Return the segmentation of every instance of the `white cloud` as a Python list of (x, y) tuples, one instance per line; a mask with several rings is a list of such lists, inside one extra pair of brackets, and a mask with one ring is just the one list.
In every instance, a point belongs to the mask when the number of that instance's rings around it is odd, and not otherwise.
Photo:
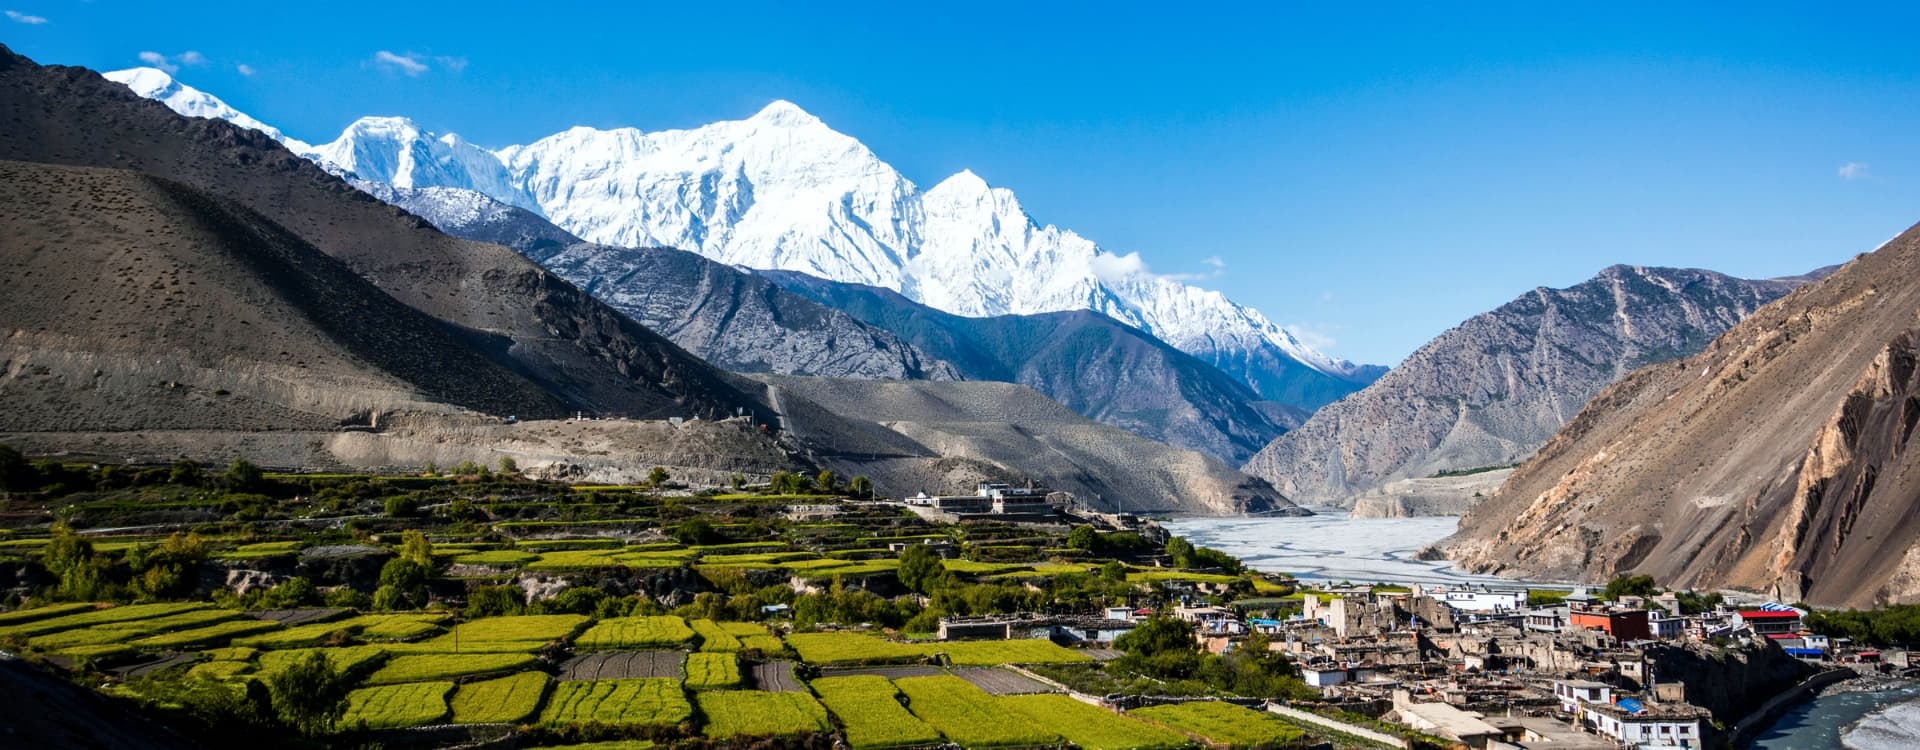
[(403, 55), (386, 50), (379, 50), (374, 55), (371, 62), (376, 66), (412, 77), (416, 77), (430, 70), (429, 66), (419, 55), (410, 52)]
[(1871, 177), (1869, 165), (1865, 163), (1849, 162), (1837, 169), (1838, 176), (1847, 180), (1853, 180), (1866, 179)]
[(242, 63), (236, 66), (236, 71), (241, 75), (249, 77), (254, 76), (258, 71), (250, 65)]
[(1331, 290), (1324, 290), (1319, 296), (1319, 300), (1324, 303), (1334, 302), (1337, 297), (1336, 293)]
[(40, 25), (48, 23), (48, 19), (41, 16), (27, 14), (13, 10), (8, 10), (4, 12), (8, 18), (16, 22), (29, 25)]
[(1283, 327), (1297, 339), (1311, 348), (1324, 353), (1336, 345), (1336, 340), (1329, 334), (1315, 330), (1303, 324), (1288, 324)]
[(448, 56), (437, 56), (433, 58), (443, 69), (455, 73), (461, 72), (468, 66), (468, 61), (466, 57)]
[(1125, 255), (1115, 255), (1108, 253), (1098, 253), (1092, 260), (1091, 269), (1096, 278), (1103, 282), (1110, 283), (1116, 282), (1131, 276), (1144, 274), (1148, 271), (1146, 265), (1137, 252), (1132, 252)]
[(1216, 269), (1224, 269), (1226, 264), (1220, 256), (1216, 255), (1202, 259), (1201, 263), (1214, 267)]
[(137, 58), (149, 65), (169, 73), (177, 73), (182, 66), (198, 66), (205, 65), (208, 61), (205, 56), (195, 50), (189, 50), (175, 56), (170, 56), (154, 51), (140, 51)]

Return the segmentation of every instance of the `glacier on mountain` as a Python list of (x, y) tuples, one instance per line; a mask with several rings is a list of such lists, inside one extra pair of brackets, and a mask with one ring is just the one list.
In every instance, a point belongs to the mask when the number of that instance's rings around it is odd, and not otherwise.
[(1367, 384), (1383, 370), (1324, 356), (1254, 309), (1234, 303), (1222, 294), (1150, 273), (1135, 255), (1116, 255), (1071, 231), (1032, 220), (1011, 192), (964, 170), (923, 191), (863, 145), (789, 102), (775, 101), (750, 118), (679, 130), (573, 128), (524, 145), (489, 151), (452, 134), (433, 133), (402, 117), (370, 117), (355, 121), (330, 143), (309, 147), (150, 67), (107, 74), (186, 115), (222, 118), (273, 135), (293, 150), (345, 175), (404, 188), (468, 189), (535, 213), (587, 241), (620, 247), (675, 246), (736, 266), (801, 272), (832, 280), (884, 287), (937, 309), (974, 317), (1090, 309), (1124, 322), (1211, 362), (1250, 385), (1261, 397), (1314, 409)]

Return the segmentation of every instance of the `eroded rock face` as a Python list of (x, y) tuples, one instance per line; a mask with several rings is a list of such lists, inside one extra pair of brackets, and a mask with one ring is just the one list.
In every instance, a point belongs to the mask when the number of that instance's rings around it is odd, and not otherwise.
[(1512, 465), (1530, 456), (1572, 418), (1593, 395), (1634, 368), (1692, 354), (1758, 308), (1792, 290), (1805, 279), (1747, 280), (1703, 270), (1621, 266), (1608, 267), (1592, 280), (1564, 289), (1540, 288), (1440, 335), (1369, 387), (1319, 411), (1302, 426), (1275, 439), (1246, 463), (1243, 470), (1268, 480), (1288, 496), (1307, 503), (1351, 506), (1355, 496), (1397, 479), (1432, 477), (1440, 472)]
[(1490, 499), (1468, 514), (1445, 549), (1472, 570), (1599, 581), (1621, 573), (1645, 573), (1673, 586), (1738, 587), (1821, 605), (1866, 605), (1920, 600), (1920, 502), (1920, 470), (1909, 451), (1920, 407), (1920, 231), (1911, 231), (1753, 315), (1694, 357), (1637, 371), (1599, 395)]

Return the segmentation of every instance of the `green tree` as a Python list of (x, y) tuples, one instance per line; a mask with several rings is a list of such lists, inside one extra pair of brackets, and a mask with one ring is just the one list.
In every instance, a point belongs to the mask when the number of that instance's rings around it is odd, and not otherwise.
[(38, 473), (35, 468), (19, 451), (6, 444), (0, 444), (0, 490), (15, 491), (26, 491), (37, 489), (39, 485)]
[(307, 736), (317, 736), (330, 731), (345, 713), (350, 683), (331, 663), (323, 651), (316, 650), (271, 677), (268, 683), (273, 706), (282, 721)]
[(1098, 533), (1091, 525), (1076, 526), (1067, 536), (1067, 548), (1088, 551), (1095, 551), (1099, 549), (1100, 538)]
[(516, 461), (511, 456), (502, 456), (499, 461), (499, 472), (503, 474), (519, 474), (520, 471)]
[(743, 473), (735, 472), (730, 475), (729, 481), (731, 488), (737, 492), (743, 489), (747, 483), (747, 478)]
[(1127, 569), (1125, 565), (1117, 561), (1109, 561), (1101, 566), (1100, 571), (1102, 579), (1111, 582), (1125, 582), (1127, 574)]
[(283, 581), (267, 591), (261, 602), (262, 606), (269, 609), (288, 609), (312, 605), (321, 602), (322, 598), (316, 587), (305, 577), (296, 576)]
[(651, 487), (657, 489), (665, 485), (671, 478), (670, 474), (664, 467), (656, 466), (649, 471), (648, 478), (648, 482)]
[(394, 518), (406, 518), (415, 515), (418, 511), (418, 501), (410, 495), (397, 495), (386, 498), (384, 502), (384, 509), (387, 516)]
[(822, 492), (832, 492), (837, 481), (836, 475), (830, 470), (823, 470), (819, 472), (815, 483)]
[(685, 545), (693, 545), (706, 544), (715, 540), (716, 536), (711, 523), (705, 517), (695, 517), (683, 522), (674, 529), (673, 535), (676, 540)]
[(181, 486), (200, 486), (205, 480), (205, 471), (203, 465), (196, 461), (189, 459), (182, 459), (173, 464), (170, 471), (168, 480), (169, 484)]
[(54, 522), (51, 531), (51, 536), (43, 554), (43, 563), (56, 579), (55, 594), (57, 598), (72, 601), (108, 599), (107, 561), (95, 552), (91, 543), (76, 534), (63, 522)]
[(478, 587), (469, 594), (465, 614), (469, 619), (520, 614), (524, 609), (524, 593), (519, 587), (508, 585), (487, 585)]
[(408, 530), (403, 532), (400, 554), (402, 558), (413, 561), (422, 567), (431, 570), (433, 563), (432, 544), (426, 538), (423, 533), (417, 530)]
[(1616, 577), (1609, 582), (1603, 590), (1602, 597), (1613, 602), (1624, 596), (1635, 596), (1646, 597), (1654, 595), (1658, 590), (1657, 584), (1651, 576), (1645, 575), (1624, 575)]
[(256, 491), (262, 484), (264, 480), (264, 474), (260, 467), (245, 459), (236, 457), (222, 476), (222, 483), (227, 489), (237, 491)]
[(902, 584), (915, 591), (923, 593), (930, 593), (944, 576), (945, 570), (944, 562), (929, 544), (910, 544), (899, 555), (900, 564), (897, 575)]
[(856, 475), (849, 482), (849, 492), (854, 496), (866, 499), (871, 499), (874, 495), (874, 486), (873, 482), (870, 478), (863, 475)]
[(1165, 545), (1164, 551), (1175, 567), (1184, 568), (1190, 567), (1194, 561), (1194, 546), (1184, 538), (1178, 537), (1171, 537)]

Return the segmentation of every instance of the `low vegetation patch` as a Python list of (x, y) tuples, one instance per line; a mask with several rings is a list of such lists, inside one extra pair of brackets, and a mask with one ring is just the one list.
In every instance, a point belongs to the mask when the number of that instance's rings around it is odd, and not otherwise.
[(1029, 747), (1054, 744), (1060, 740), (1059, 735), (1042, 724), (997, 703), (994, 698), (970, 683), (957, 677), (937, 676), (902, 678), (895, 683), (908, 700), (908, 707), (912, 713), (958, 744), (968, 748)]
[(444, 719), (449, 711), (446, 696), (455, 688), (452, 682), (426, 682), (372, 687), (355, 690), (349, 694), (346, 712), (340, 722), (341, 727), (352, 729), (359, 728), (375, 729), (400, 728), (427, 725)]
[(1213, 701), (1196, 701), (1136, 709), (1130, 714), (1203, 737), (1212, 744), (1234, 750), (1293, 745), (1305, 739), (1304, 731), (1272, 714), (1228, 703)]
[(548, 674), (528, 671), (496, 679), (464, 684), (459, 687), (451, 702), (452, 719), (455, 723), (472, 724), (506, 723), (517, 724), (533, 718), (552, 681)]
[(368, 684), (377, 685), (438, 680), (515, 671), (531, 668), (537, 660), (529, 654), (510, 653), (506, 654), (462, 654), (412, 654), (393, 657), (381, 668), (368, 677)]
[(937, 744), (942, 738), (939, 732), (906, 709), (899, 701), (899, 693), (891, 681), (876, 674), (816, 679), (811, 686), (844, 727), (847, 743), (855, 750), (881, 750)]
[(692, 717), (692, 708), (678, 680), (656, 678), (561, 682), (557, 684), (541, 715), (541, 722), (550, 725), (573, 725), (593, 723), (616, 727), (671, 727), (687, 721)]
[(704, 735), (718, 739), (756, 737), (774, 737), (829, 732), (832, 728), (826, 710), (810, 694), (798, 692), (731, 691), (698, 692), (695, 698), (705, 719)]

